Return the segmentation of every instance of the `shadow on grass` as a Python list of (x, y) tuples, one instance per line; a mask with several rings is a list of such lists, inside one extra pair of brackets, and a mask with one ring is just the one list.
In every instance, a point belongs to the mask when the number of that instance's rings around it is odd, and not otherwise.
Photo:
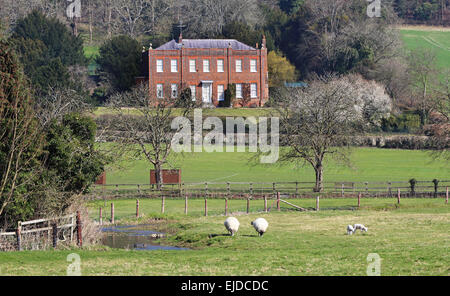
[[(208, 238), (223, 237), (231, 237), (231, 234), (210, 234), (209, 233)], [(245, 237), (259, 237), (259, 235), (238, 235), (240, 236)], [(239, 236), (237, 235), (239, 234), (234, 235), (237, 236)]]

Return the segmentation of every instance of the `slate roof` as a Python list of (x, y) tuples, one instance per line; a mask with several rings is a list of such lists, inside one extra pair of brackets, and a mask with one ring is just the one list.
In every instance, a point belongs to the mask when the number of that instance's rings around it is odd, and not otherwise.
[[(182, 42), (185, 48), (200, 48), (205, 49), (212, 48), (210, 49), (224, 48), (228, 48), (231, 43), (232, 50), (256, 50), (256, 49), (238, 41), (233, 39), (183, 39)], [(181, 49), (181, 44), (176, 42), (177, 41), (173, 40), (155, 49), (158, 50), (176, 50)]]

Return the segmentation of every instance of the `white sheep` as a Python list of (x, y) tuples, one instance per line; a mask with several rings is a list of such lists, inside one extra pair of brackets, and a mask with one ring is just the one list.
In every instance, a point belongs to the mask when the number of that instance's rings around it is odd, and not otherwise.
[(240, 225), (239, 221), (234, 217), (230, 217), (226, 219), (224, 223), (225, 228), (230, 232), (231, 236), (234, 236), (235, 232), (236, 234), (238, 230)]
[(355, 231), (354, 227), (352, 225), (348, 225), (347, 228), (347, 235), (352, 235)]
[(259, 234), (259, 236), (261, 236), (265, 233), (267, 229), (269, 224), (268, 223), (264, 218), (257, 218), (255, 221), (251, 222), (251, 224)]
[(352, 227), (354, 228), (354, 232), (356, 232), (356, 230), (360, 229), (362, 233), (363, 232), (367, 232), (368, 230), (369, 229), (362, 224), (356, 224)]

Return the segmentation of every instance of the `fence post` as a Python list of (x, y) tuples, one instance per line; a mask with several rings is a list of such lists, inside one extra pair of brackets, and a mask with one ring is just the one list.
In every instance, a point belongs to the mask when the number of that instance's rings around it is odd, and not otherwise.
[(342, 183), (341, 186), (341, 197), (344, 197), (344, 183)]
[(398, 187), (397, 196), (397, 200), (398, 204), (400, 204), (401, 194), (401, 192), (399, 188)]
[(446, 190), (446, 202), (444, 203), (448, 204), (449, 194), (449, 189), (447, 185)]
[(276, 193), (276, 183), (273, 183), (273, 194), (275, 197)]
[(228, 198), (225, 198), (225, 216), (228, 216)]
[(250, 208), (250, 198), (247, 198), (247, 214), (249, 214)]
[(264, 195), (264, 212), (268, 213), (266, 212), (268, 211), (267, 204), (267, 195)]
[(111, 206), (111, 223), (113, 224), (115, 223), (114, 210), (114, 204), (112, 201)]
[(185, 215), (189, 214), (188, 213), (188, 196), (186, 192), (185, 193)]
[(360, 208), (360, 204), (361, 194), (359, 191), (358, 198), (358, 208)]
[(205, 216), (207, 216), (208, 209), (207, 206), (207, 198), (205, 198)]
[(161, 212), (164, 213), (165, 211), (165, 197), (163, 194), (162, 199)]
[(227, 193), (228, 199), (230, 196), (230, 184), (231, 183), (227, 182)]
[(136, 216), (138, 219), (139, 215), (139, 199), (137, 199), (136, 202)]
[(99, 222), (101, 226), (102, 224), (102, 207), (100, 207), (99, 210)]
[(53, 244), (53, 248), (56, 248), (57, 246), (57, 224), (58, 223), (54, 222), (52, 224), (52, 236)]
[(116, 190), (116, 194), (119, 195), (119, 191), (118, 184), (115, 185)]
[(319, 201), (320, 197), (318, 195), (316, 198), (316, 211), (319, 211), (320, 210)]
[(296, 191), (295, 192), (296, 197), (298, 197), (298, 181), (295, 182), (296, 186), (296, 190), (295, 188)]
[(366, 194), (368, 194), (368, 182), (365, 182), (366, 188)]
[(208, 184), (206, 181), (205, 186), (205, 198), (209, 197), (208, 196)]
[(18, 251), (22, 251), (21, 235), (22, 225), (21, 226), (22, 222), (20, 221), (19, 220), (16, 232), (17, 240), (17, 247)]
[(280, 211), (280, 192), (277, 192), (277, 210)]
[(139, 196), (141, 194), (140, 185), (141, 184), (137, 184), (138, 192)]
[(77, 233), (77, 243), (79, 247), (82, 247), (82, 224), (80, 211), (77, 211), (76, 215)]
[(391, 186), (391, 182), (388, 182), (388, 196), (391, 197), (392, 195)]

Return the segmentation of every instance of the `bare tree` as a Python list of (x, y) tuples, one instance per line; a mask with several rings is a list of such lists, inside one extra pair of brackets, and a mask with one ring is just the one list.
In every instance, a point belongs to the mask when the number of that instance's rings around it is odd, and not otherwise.
[(331, 76), (319, 77), (310, 82), (307, 88), (283, 88), (275, 96), (281, 124), (280, 135), (281, 142), (290, 148), (279, 159), (286, 161), (296, 160), (311, 165), (315, 172), (316, 184), (314, 190), (318, 192), (323, 191), (323, 182), (324, 160), (329, 155), (348, 164), (348, 159), (350, 138), (362, 130), (363, 115), (361, 111), (356, 108), (357, 102), (353, 85), (348, 79)]
[[(171, 94), (171, 90), (165, 89), (165, 98), (158, 98), (155, 90), (150, 88), (145, 84), (140, 84), (129, 92), (123, 93), (119, 93), (113, 96), (110, 103), (110, 107), (118, 117), (115, 129), (120, 131), (119, 135), (116, 139), (116, 145), (115, 149), (130, 156), (139, 158), (143, 156), (150, 163), (154, 166), (157, 186), (160, 190), (162, 182), (162, 176), (161, 172), (163, 165), (169, 162), (168, 158), (171, 152), (173, 135), (178, 131), (171, 128), (172, 121), (175, 116), (174, 107), (183, 106), (177, 110), (182, 110), (180, 116), (186, 116), (195, 105), (193, 101), (185, 96), (175, 96)], [(129, 107), (133, 107), (131, 113)], [(183, 98), (183, 102), (178, 101)], [(181, 94), (186, 93), (182, 90)]]
[(437, 56), (435, 51), (423, 48), (418, 48), (410, 53), (408, 58), (409, 64), (409, 70), (412, 80), (412, 84), (414, 103), (420, 114), (422, 125), (426, 125), (428, 121), (431, 112), (434, 110), (436, 101), (434, 95), (436, 94), (432, 91), (435, 84), (438, 80), (438, 71), (436, 65), (436, 60)]
[(180, 19), (181, 20), (188, 25), (188, 35), (204, 36), (211, 37), (221, 34), (224, 26), (232, 22), (237, 21), (253, 26), (257, 24), (263, 24), (264, 20), (258, 4), (258, 0), (229, 0), (225, 1), (207, 0), (183, 0), (181, 8)]

